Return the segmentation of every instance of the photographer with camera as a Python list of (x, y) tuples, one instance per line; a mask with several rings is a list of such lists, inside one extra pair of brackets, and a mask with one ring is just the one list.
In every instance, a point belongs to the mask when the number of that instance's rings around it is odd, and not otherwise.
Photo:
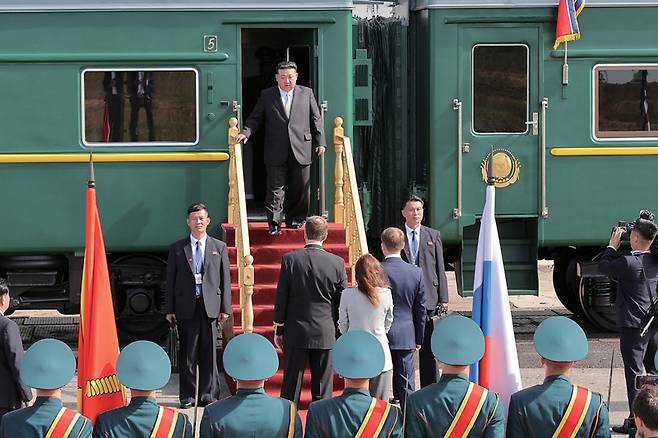
[[(657, 230), (654, 214), (644, 209), (634, 223), (626, 225), (621, 224), (613, 230), (608, 246), (601, 255), (598, 262), (600, 270), (609, 277), (617, 281), (616, 298), (615, 302), (618, 327), (620, 331), (620, 348), (624, 364), (627, 393), (630, 414), (623, 424), (612, 428), (616, 433), (628, 433), (636, 428), (632, 406), (637, 392), (635, 388), (635, 376), (646, 373), (655, 374), (654, 356), (658, 348), (658, 332), (656, 325), (658, 318), (654, 319), (656, 296), (656, 287), (658, 280), (658, 255), (651, 249)], [(623, 254), (618, 252), (622, 240), (629, 240), (631, 252)]]

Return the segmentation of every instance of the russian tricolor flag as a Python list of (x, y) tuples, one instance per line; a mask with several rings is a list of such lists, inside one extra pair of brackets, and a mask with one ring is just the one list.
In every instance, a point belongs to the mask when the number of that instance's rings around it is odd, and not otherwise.
[(585, 0), (560, 0), (559, 2), (557, 20), (556, 33), (556, 37), (553, 49), (557, 49), (561, 43), (580, 39), (580, 33), (577, 18), (585, 5)]
[(498, 393), (506, 409), (511, 395), (522, 388), (518, 359), (512, 322), (507, 286), (501, 250), (495, 218), (495, 187), (491, 183), (486, 190), (486, 201), (480, 227), (475, 270), (472, 318), (481, 328), (485, 337), (485, 352), (481, 361), (471, 366), (470, 379), (476, 383)]

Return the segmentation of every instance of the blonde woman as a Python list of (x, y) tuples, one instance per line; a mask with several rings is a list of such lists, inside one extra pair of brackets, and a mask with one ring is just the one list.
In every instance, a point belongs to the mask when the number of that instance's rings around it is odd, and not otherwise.
[(392, 361), (387, 336), (393, 320), (393, 303), (390, 288), (381, 264), (371, 254), (366, 254), (358, 259), (355, 266), (356, 279), (358, 287), (345, 289), (342, 293), (339, 309), (339, 317), (338, 326), (341, 333), (346, 333), (351, 330), (357, 330), (369, 332), (375, 336), (381, 344), (385, 353), (385, 365), (381, 374), (370, 380), (370, 392), (373, 397), (388, 401), (392, 391)]

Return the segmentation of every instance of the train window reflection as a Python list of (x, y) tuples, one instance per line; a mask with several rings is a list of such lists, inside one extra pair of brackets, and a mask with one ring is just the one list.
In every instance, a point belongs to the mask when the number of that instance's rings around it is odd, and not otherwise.
[(654, 65), (639, 66), (618, 65), (614, 66), (597, 66), (594, 71), (595, 77), (595, 133), (598, 138), (634, 138), (658, 137), (658, 79), (658, 66)]
[(190, 69), (151, 69), (99, 70), (93, 69), (84, 71), (82, 75), (82, 94), (83, 142), (88, 145), (130, 145), (195, 144), (198, 139), (198, 84), (197, 71)]
[(473, 132), (491, 134), (516, 133), (521, 134), (527, 132), (528, 96), (528, 49), (527, 45), (503, 44), (501, 45), (477, 45), (473, 47), (472, 62), (473, 99), (472, 106)]

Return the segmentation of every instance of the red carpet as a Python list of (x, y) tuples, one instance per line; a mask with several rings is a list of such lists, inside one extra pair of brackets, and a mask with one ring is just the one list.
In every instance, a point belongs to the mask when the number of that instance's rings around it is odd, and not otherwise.
[[(267, 223), (249, 223), (249, 230), (251, 253), (254, 258), (254, 277), (255, 281), (253, 298), (254, 316), (254, 331), (273, 341), (273, 328), (275, 296), (282, 254), (304, 247), (303, 230), (282, 229), (282, 235), (272, 237), (268, 233)], [(237, 283), (237, 271), (234, 226), (226, 224), (222, 224), (226, 234), (226, 242), (229, 247), (229, 255), (231, 267), (233, 314), (235, 323), (235, 335), (241, 333), (241, 311), (239, 305), (239, 291)], [(328, 251), (344, 258), (347, 264), (348, 254), (348, 248), (345, 243), (345, 231), (343, 226), (339, 224), (329, 224), (329, 236), (323, 247)], [(268, 394), (279, 397), (282, 378), (282, 356), (279, 350), (280, 367), (276, 375), (266, 382), (265, 387)], [(310, 372), (305, 373), (299, 411), (305, 411), (311, 401), (310, 386)], [(337, 376), (334, 380), (334, 389), (340, 391), (342, 387), (342, 382)], [(306, 412), (299, 412), (305, 416)]]

